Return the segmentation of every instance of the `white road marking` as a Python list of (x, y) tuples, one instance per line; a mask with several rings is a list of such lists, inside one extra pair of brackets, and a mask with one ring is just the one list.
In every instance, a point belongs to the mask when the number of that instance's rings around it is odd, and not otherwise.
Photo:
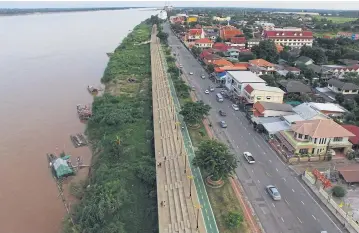
[(273, 161), (269, 160), (270, 163), (273, 163), (271, 162)]
[(283, 217), (282, 216), (281, 219), (283, 223), (284, 221)]
[(297, 216), (298, 221), (302, 224), (302, 222), (300, 218), (298, 217)]
[(278, 172), (279, 171), (276, 167), (276, 171)]
[(292, 191), (293, 192), (295, 192), (293, 188)]
[(283, 178), (284, 182), (286, 182), (286, 180), (287, 179)]
[(201, 198), (204, 199), (203, 195), (202, 194)]
[(305, 205), (303, 201), (300, 202), (304, 205)]
[(209, 223), (209, 227), (212, 228), (212, 225), (210, 224)]
[(288, 206), (289, 204), (289, 202), (285, 199), (284, 199), (287, 204)]
[(254, 172), (253, 168), (252, 170), (252, 174)]
[(275, 205), (276, 204), (272, 203), (273, 207), (275, 207)]
[(312, 216), (316, 221), (316, 218), (313, 214)]
[(210, 220), (209, 215), (207, 215), (207, 219)]
[(260, 180), (258, 180), (258, 183), (260, 183)]

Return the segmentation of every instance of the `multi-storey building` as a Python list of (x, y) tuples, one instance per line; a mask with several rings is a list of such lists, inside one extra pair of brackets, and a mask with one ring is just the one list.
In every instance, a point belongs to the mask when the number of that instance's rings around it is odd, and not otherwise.
[(310, 31), (303, 31), (302, 29), (298, 28), (276, 28), (273, 30), (265, 30), (262, 35), (264, 39), (269, 39), (273, 40), (276, 44), (279, 44), (284, 46), (288, 46), (292, 48), (300, 48), (305, 45), (311, 47), (313, 43), (313, 33)]
[(187, 37), (187, 41), (189, 42), (193, 42), (193, 41), (205, 38), (205, 35), (203, 29), (190, 29), (188, 32)]

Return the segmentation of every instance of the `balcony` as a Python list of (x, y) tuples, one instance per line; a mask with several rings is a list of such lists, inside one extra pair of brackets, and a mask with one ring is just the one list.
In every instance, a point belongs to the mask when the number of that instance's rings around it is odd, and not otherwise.
[(281, 135), (295, 148), (311, 148), (315, 146), (315, 144), (313, 142), (309, 141), (300, 141), (295, 139), (294, 134), (292, 131), (281, 131)]

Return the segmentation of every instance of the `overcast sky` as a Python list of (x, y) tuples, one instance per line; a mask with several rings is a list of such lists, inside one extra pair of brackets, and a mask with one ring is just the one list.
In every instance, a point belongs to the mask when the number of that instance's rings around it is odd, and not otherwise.
[[(238, 7), (261, 8), (281, 8), (304, 9), (319, 9), (342, 10), (359, 10), (359, 2), (354, 0), (354, 1), (290, 1), (241, 1), (210, 1), (170, 1), (170, 4), (176, 7)], [(117, 7), (124, 6), (124, 7), (131, 6), (138, 7), (142, 6), (145, 7), (156, 6), (154, 7), (164, 6), (165, 1), (71, 1), (64, 2), (58, 1), (18, 1), (0, 1), (0, 8), (52, 8), (75, 7)]]

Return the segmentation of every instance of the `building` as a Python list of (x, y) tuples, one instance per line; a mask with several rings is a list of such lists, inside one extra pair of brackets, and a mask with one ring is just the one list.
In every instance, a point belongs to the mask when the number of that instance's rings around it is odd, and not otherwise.
[(246, 38), (244, 37), (233, 37), (230, 39), (231, 45), (231, 46), (236, 47), (245, 47), (246, 42)]
[(251, 71), (257, 75), (259, 76), (261, 75), (275, 72), (275, 68), (274, 64), (271, 63), (263, 59), (257, 59), (253, 60), (250, 60), (248, 61), (250, 66), (250, 71)]
[(231, 17), (227, 16), (229, 17), (222, 17), (214, 16), (213, 19), (213, 21), (220, 21), (218, 22), (230, 21), (231, 19)]
[(231, 66), (229, 66), (215, 67), (214, 71), (215, 79), (216, 83), (220, 83), (225, 84), (227, 71), (247, 71), (248, 69), (248, 63), (238, 63)]
[(206, 38), (201, 38), (203, 39), (199, 39), (195, 41), (195, 46), (201, 48), (211, 48), (213, 44), (213, 43), (210, 39)]
[(323, 103), (309, 102), (308, 105), (315, 110), (330, 117), (335, 118), (339, 118), (343, 117), (347, 110), (340, 106), (340, 105), (332, 103)]
[(300, 56), (295, 62), (295, 65), (298, 66), (307, 66), (313, 64), (314, 64), (314, 60), (308, 57), (304, 56)]
[(256, 117), (273, 117), (284, 116), (293, 114), (292, 106), (288, 104), (277, 103), (262, 101), (257, 101), (253, 106), (253, 116)]
[(224, 53), (226, 57), (236, 58), (237, 62), (238, 61), (238, 57), (240, 53), (240, 50), (238, 49), (233, 48), (229, 48), (229, 50), (228, 48), (226, 52), (224, 52)]
[(213, 59), (212, 64), (216, 67), (231, 66), (233, 66), (233, 64), (227, 60), (222, 58), (220, 59), (214, 60)]
[(350, 136), (349, 140), (353, 145), (354, 149), (358, 149), (359, 145), (359, 127), (355, 125), (342, 125), (342, 127), (343, 127), (355, 135), (351, 137)]
[(255, 103), (258, 101), (263, 101), (282, 104), (283, 103), (283, 99), (284, 91), (277, 87), (266, 86), (253, 84), (250, 84), (246, 85), (243, 91), (243, 96), (244, 96), (247, 103)]
[(276, 65), (275, 67), (276, 73), (277, 73), (282, 76), (286, 76), (289, 72), (295, 75), (300, 75), (301, 70), (295, 67), (293, 67), (285, 65)]
[(215, 60), (219, 60), (223, 58), (218, 55), (209, 53), (207, 54), (205, 54), (201, 56), (202, 61), (207, 65), (212, 64)]
[(251, 48), (256, 45), (260, 45), (259, 44), (261, 40), (259, 39), (249, 39), (247, 43), (247, 48)]
[(356, 136), (338, 124), (334, 121), (330, 119), (318, 119), (316, 120), (312, 120), (300, 121), (296, 122), (291, 126), (291, 130), (281, 131), (276, 134), (276, 135), (280, 142), (290, 153), (295, 154), (300, 154), (323, 155), (327, 153), (327, 151), (332, 149), (338, 153), (344, 154), (351, 149), (352, 145), (349, 141), (349, 138), (354, 136)]
[(342, 78), (343, 75), (347, 73), (354, 73), (359, 74), (359, 66), (358, 64), (354, 64), (354, 65), (345, 66), (339, 65), (322, 65), (322, 68), (326, 70), (330, 76), (335, 76), (339, 78)]
[(330, 117), (311, 107), (312, 106), (308, 103), (303, 103), (293, 108), (293, 111), (298, 115), (304, 120), (308, 120), (323, 119), (330, 119)]
[(327, 81), (328, 85), (327, 88), (334, 92), (335, 94), (342, 93), (343, 95), (354, 94), (358, 94), (359, 88), (356, 84), (352, 83), (346, 83), (341, 81), (337, 79), (331, 79)]
[(259, 26), (264, 30), (274, 30), (275, 28), (275, 24), (263, 21), (255, 21), (255, 23), (254, 24)]
[(278, 82), (280, 87), (287, 93), (292, 93), (297, 94), (299, 95), (304, 93), (308, 94), (312, 93), (312, 91), (310, 87), (299, 81), (295, 80), (287, 80), (283, 79), (285, 80), (281, 80)]
[(220, 37), (225, 41), (229, 40), (234, 37), (238, 36), (243, 35), (242, 31), (233, 26), (231, 26), (227, 25), (229, 26), (224, 26), (220, 28)]
[(205, 33), (205, 37), (213, 41), (214, 43), (219, 35), (219, 32), (217, 31), (212, 30), (214, 29), (203, 29)]
[(198, 16), (188, 16), (186, 20), (188, 22), (186, 23), (197, 22), (198, 20)]
[(241, 97), (243, 96), (242, 92), (246, 85), (251, 84), (257, 84), (261, 85), (266, 86), (266, 82), (262, 79), (256, 76), (256, 75), (249, 71), (228, 71), (227, 70), (225, 80), (226, 78), (225, 87), (237, 97)]
[(300, 31), (292, 29), (284, 29), (286, 30), (281, 29), (281, 30), (276, 29), (274, 30), (265, 30), (262, 35), (264, 39), (268, 39), (272, 40), (277, 44), (279, 44), (283, 46), (287, 46), (293, 48), (300, 48), (305, 45), (311, 47), (313, 43), (313, 33), (310, 31)]
[(187, 34), (187, 40), (188, 42), (192, 42), (197, 40), (205, 38), (205, 35), (203, 29), (190, 29)]
[(350, 38), (348, 39), (354, 40), (358, 40), (359, 38), (359, 34), (348, 32), (338, 32), (337, 35), (337, 37)]

